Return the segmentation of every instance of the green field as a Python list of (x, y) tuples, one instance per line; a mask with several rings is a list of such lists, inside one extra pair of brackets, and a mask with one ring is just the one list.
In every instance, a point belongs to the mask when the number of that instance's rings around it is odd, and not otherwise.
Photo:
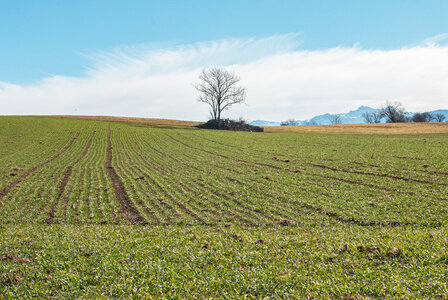
[(36, 117), (0, 117), (0, 297), (60, 297), (107, 298), (111, 297), (196, 298), (272, 297), (351, 298), (391, 297), (448, 298), (448, 134), (393, 135), (307, 133), (258, 133), (214, 131), (183, 127), (153, 126), (102, 121)]

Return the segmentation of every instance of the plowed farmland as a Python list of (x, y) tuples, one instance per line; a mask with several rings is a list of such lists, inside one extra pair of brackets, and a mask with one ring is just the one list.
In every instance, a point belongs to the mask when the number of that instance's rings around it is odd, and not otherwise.
[(176, 296), (201, 298), (247, 296), (259, 298), (268, 297), (448, 297), (448, 263), (448, 134), (397, 134), (270, 133), (226, 132), (165, 125), (161, 126), (65, 118), (23, 117), (0, 117), (0, 293), (7, 296), (84, 297), (118, 297), (136, 295), (159, 298)]

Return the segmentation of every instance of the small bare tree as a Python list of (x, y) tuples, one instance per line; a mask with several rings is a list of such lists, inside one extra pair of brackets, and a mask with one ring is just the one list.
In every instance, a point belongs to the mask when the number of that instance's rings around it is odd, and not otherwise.
[(368, 112), (364, 113), (363, 112), (362, 116), (365, 122), (368, 123), (374, 123), (374, 122), (373, 118), (372, 113), (366, 113)]
[(412, 122), (430, 122), (436, 118), (429, 112), (424, 112), (422, 113), (415, 113), (412, 117)]
[(385, 118), (387, 123), (398, 123), (407, 122), (410, 120), (409, 119), (405, 110), (405, 109), (400, 102), (390, 103), (392, 102), (387, 101), (386, 104), (381, 110)]
[(380, 123), (384, 116), (384, 114), (380, 111), (376, 111), (368, 113), (363, 113), (362, 116), (364, 119), (366, 123)]
[(281, 125), (282, 126), (295, 126), (299, 125), (299, 121), (298, 121), (294, 119), (288, 119), (288, 120), (281, 122), (280, 126)]
[(375, 111), (377, 112), (372, 112), (373, 119), (374, 123), (381, 123), (381, 121), (384, 117), (384, 113), (380, 111)]
[(445, 115), (444, 115), (440, 113), (436, 114), (435, 113), (434, 117), (437, 123), (438, 122), (444, 122), (445, 118), (446, 119)]
[(312, 119), (311, 120), (305, 121), (301, 124), (303, 125), (307, 125), (305, 126), (312, 125), (318, 125), (320, 124), (316, 121)]
[(341, 116), (338, 114), (331, 114), (329, 117), (329, 119), (330, 123), (334, 125), (336, 124), (340, 124), (342, 123)]
[(214, 67), (216, 68), (204, 69), (199, 76), (200, 82), (194, 86), (199, 93), (198, 101), (208, 104), (210, 107), (210, 113), (212, 118), (218, 125), (220, 127), (222, 112), (235, 104), (242, 104), (245, 100), (245, 88), (236, 85), (241, 79), (233, 73), (221, 68)]

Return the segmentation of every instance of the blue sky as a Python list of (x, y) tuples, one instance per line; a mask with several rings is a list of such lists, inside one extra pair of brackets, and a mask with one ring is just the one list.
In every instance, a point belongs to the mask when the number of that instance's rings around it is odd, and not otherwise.
[(128, 1), (100, 0), (54, 1), (41, 0), (7, 1), (2, 0), (0, 12), (0, 81), (21, 83), (36, 80), (51, 74), (68, 75), (81, 75), (87, 62), (83, 55), (118, 46), (148, 43), (183, 44), (227, 38), (248, 37), (261, 37), (289, 33), (300, 33), (303, 41), (301, 48), (306, 49), (330, 48), (337, 46), (351, 46), (357, 43), (366, 48), (387, 49), (416, 44), (425, 39), (448, 31), (448, 1), (415, 0), (399, 1), (390, 0), (386, 1), (284, 1), (280, 0), (258, 1)]
[[(377, 57), (375, 51), (385, 51), (384, 57), (393, 57), (396, 50), (403, 50), (411, 60), (417, 55), (422, 55), (420, 66), (430, 68), (435, 62), (426, 61), (430, 55), (440, 55), (439, 63), (444, 66), (445, 49), (448, 30), (448, 1), (425, 0), (390, 1), (251, 1), (119, 1), (109, 0), (45, 1), (47, 0), (0, 1), (0, 99), (16, 99), (17, 104), (24, 97), (47, 93), (56, 103), (46, 103), (47, 108), (55, 104), (66, 103), (52, 113), (118, 114), (121, 110), (103, 111), (100, 103), (89, 109), (87, 104), (75, 105), (64, 95), (51, 89), (51, 84), (61, 84), (61, 80), (72, 87), (81, 81), (92, 90), (99, 91), (104, 82), (98, 83), (98, 75), (110, 78), (111, 70), (126, 77), (154, 78), (154, 68), (160, 71), (163, 61), (154, 62), (161, 52), (170, 54), (172, 76), (197, 72), (200, 68), (218, 64), (234, 68), (250, 75), (248, 64), (255, 68), (251, 58), (268, 58), (280, 54), (295, 53), (294, 59), (300, 62), (305, 52), (314, 55), (327, 54), (319, 59), (324, 62), (338, 49), (345, 49), (348, 53), (339, 52), (339, 61), (347, 61), (347, 55), (353, 58)], [(269, 108), (269, 102), (258, 107), (254, 101), (238, 113), (244, 114), (251, 110), (250, 117), (275, 119), (291, 117), (308, 117), (315, 113), (326, 112), (315, 109), (304, 112), (298, 105), (295, 116), (286, 116), (288, 104), (292, 101), (306, 101), (305, 96), (291, 95), (284, 101), (285, 113), (270, 115), (258, 110), (261, 106)], [(420, 109), (416, 96), (420, 91), (403, 95), (388, 91), (372, 96), (359, 94), (342, 96), (353, 100), (353, 106), (360, 104), (374, 105), (390, 98), (410, 103), (411, 107)], [(409, 53), (404, 50), (421, 47), (422, 43), (426, 45), (436, 43), (437, 54), (417, 52)], [(4, 104), (0, 102), (0, 107), (9, 114), (31, 113)], [(162, 116), (178, 118), (189, 118), (181, 114), (167, 114), (161, 109), (154, 114), (148, 113), (142, 116)], [(186, 51), (196, 57), (193, 63), (173, 59)], [(135, 80), (125, 91), (131, 96), (137, 89)], [(140, 61), (139, 66), (145, 65), (145, 73), (135, 72), (136, 60)], [(445, 80), (445, 74), (430, 74), (431, 78), (441, 81)], [(156, 94), (160, 105), (167, 101), (168, 95)], [(445, 90), (441, 89), (435, 97), (439, 106)], [(343, 107), (328, 105), (328, 110), (343, 111), (348, 103)], [(203, 112), (192, 113), (194, 119), (203, 119)], [(140, 115), (137, 111), (128, 111), (126, 115)], [(298, 66), (309, 65), (310, 61), (302, 61)], [(245, 78), (256, 87), (254, 78)], [(307, 99), (316, 93), (310, 91), (306, 95)], [(290, 71), (278, 69), (280, 75)], [(313, 71), (326, 66), (313, 66)], [(398, 59), (404, 67), (408, 62)], [(325, 96), (319, 96), (320, 101), (325, 101)], [(381, 63), (386, 67), (388, 58)], [(316, 84), (316, 90), (323, 89)], [(429, 69), (421, 70), (426, 74)], [(334, 87), (338, 79), (336, 74)]]

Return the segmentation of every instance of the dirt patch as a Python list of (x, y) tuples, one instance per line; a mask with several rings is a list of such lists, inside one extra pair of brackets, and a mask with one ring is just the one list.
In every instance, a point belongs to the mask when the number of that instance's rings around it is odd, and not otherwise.
[(399, 159), (408, 160), (419, 161), (423, 161), (426, 159), (414, 157), (395, 156), (392, 156)]
[(65, 172), (62, 180), (59, 187), (57, 199), (55, 201), (52, 205), (45, 221), (47, 223), (53, 223), (54, 215), (56, 210), (56, 206), (64, 191), (72, 172), (73, 166), (69, 166)]
[[(422, 195), (418, 194), (418, 193), (393, 189), (382, 187), (367, 183), (361, 182), (362, 181), (344, 179), (335, 177), (322, 175), (318, 174), (310, 174), (313, 176), (343, 182), (345, 183), (357, 185), (364, 186), (375, 189), (390, 192), (395, 192), (401, 194), (405, 194), (413, 196), (418, 196), (422, 197)], [(425, 196), (425, 197), (434, 199), (439, 200), (446, 201), (448, 200), (447, 198), (443, 198), (430, 196)]]
[(291, 220), (287, 219), (283, 219), (278, 221), (277, 220), (277, 224), (281, 226), (290, 226), (294, 224), (295, 223)]
[[(298, 173), (303, 171), (301, 170), (295, 170), (272, 165), (263, 163), (247, 161), (242, 159), (234, 158), (223, 155), (189, 145), (167, 134), (168, 137), (181, 144), (192, 149), (198, 150), (215, 156), (248, 164), (255, 166), (263, 166), (278, 170), (281, 170), (293, 173)], [(400, 191), (377, 186), (359, 181), (344, 179), (335, 177), (316, 174), (311, 174), (312, 176), (316, 176), (324, 178), (343, 182), (351, 184), (359, 185), (390, 192), (394, 192), (416, 196), (420, 196), (416, 193), (412, 192)], [(322, 165), (313, 165), (313, 166), (322, 168), (329, 169), (336, 171), (341, 171), (341, 170)], [(434, 184), (434, 182), (419, 180), (415, 179), (417, 182)], [(434, 199), (446, 201), (446, 198), (430, 197)], [(402, 178), (394, 178), (397, 179), (404, 179)], [(406, 178), (408, 180), (412, 180), (407, 178)], [(270, 177), (265, 179), (271, 178)]]
[(358, 252), (363, 253), (369, 253), (380, 252), (380, 249), (377, 247), (360, 246), (357, 247)]
[(201, 224), (204, 225), (210, 225), (195, 213), (186, 207), (181, 203), (173, 198), (170, 199), (183, 211), (187, 214), (189, 215), (196, 220)]
[[(431, 171), (415, 169), (411, 169), (411, 171), (419, 172), (432, 175), (446, 175), (444, 176), (448, 175), (448, 172)], [(408, 168), (407, 170), (409, 170)]]
[(6, 253), (8, 254), (4, 254), (0, 255), (0, 260), (3, 261), (9, 261), (22, 263), (26, 263), (30, 262), (30, 260), (26, 258), (22, 258), (14, 255), (12, 254)]
[[(177, 206), (185, 213), (190, 216), (201, 224), (206, 225), (210, 225), (208, 223), (195, 213), (184, 205), (178, 201), (172, 196), (168, 194), (169, 197), (172, 202)], [(151, 181), (156, 186), (160, 189), (163, 190), (163, 189), (153, 178), (149, 176), (149, 174), (144, 173), (140, 168), (139, 171), (147, 176)], [(145, 164), (149, 165), (149, 164), (140, 154), (140, 158), (145, 162)]]
[[(242, 211), (244, 214), (254, 216), (249, 212), (255, 212), (261, 215), (267, 219), (272, 220), (272, 216), (264, 214), (261, 211), (247, 207), (246, 205), (242, 207), (247, 209), (247, 212)], [(200, 183), (200, 188), (204, 188), (212, 193), (214, 196), (221, 197), (227, 200), (234, 202), (233, 200), (230, 200), (228, 196), (205, 187), (206, 186)], [(188, 164), (181, 160), (175, 158), (171, 156), (168, 156), (177, 162), (186, 166), (190, 168), (195, 169), (201, 172), (204, 172), (204, 170), (196, 167), (195, 165)], [(238, 172), (237, 170), (223, 167), (218, 165), (212, 164), (214, 166), (218, 168), (224, 169), (228, 171), (233, 172), (237, 174), (245, 174), (242, 172)], [(283, 213), (274, 210), (268, 209), (268, 211), (274, 214), (283, 218), (288, 218)], [(239, 184), (244, 185), (245, 183), (233, 178), (225, 176), (225, 178), (231, 182)], [(231, 214), (227, 211), (224, 212), (235, 218), (235, 214)], [(248, 221), (244, 221), (245, 224), (250, 223), (254, 226), (254, 223)], [(238, 206), (242, 206), (242, 202), (237, 202)], [(197, 182), (196, 184), (198, 187), (199, 185)], [(189, 145), (183, 144), (189, 147)]]
[(179, 140), (167, 134), (165, 135), (169, 137), (169, 138), (189, 148), (197, 150), (219, 157), (249, 164), (262, 166), (278, 170), (284, 170), (296, 173), (299, 171), (282, 168), (281, 167), (265, 163), (253, 162), (248, 161), (241, 159), (235, 158), (220, 154), (200, 148), (194, 147)]
[(380, 174), (371, 172), (367, 172), (350, 170), (341, 169), (324, 165), (318, 164), (308, 163), (307, 165), (324, 169), (326, 169), (339, 172), (355, 174), (380, 177), (386, 178), (390, 178), (396, 180), (402, 180), (408, 182), (410, 181), (419, 183), (430, 184), (438, 184), (438, 182), (409, 178), (398, 176), (384, 174)]
[(5, 144), (7, 144), (11, 142), (16, 138), (20, 136), (17, 135), (16, 136), (12, 136), (12, 137), (2, 142)]
[[(172, 224), (173, 222), (171, 217), (170, 214), (165, 211), (165, 209), (169, 211), (173, 214), (177, 213), (176, 212), (176, 211), (170, 204), (163, 200), (157, 197), (156, 197), (155, 201), (152, 202), (153, 204), (160, 213), (165, 217), (168, 222), (168, 224)], [(145, 177), (155, 188), (156, 186), (158, 190), (163, 191), (163, 189), (157, 182), (157, 181), (148, 174), (144, 172), (139, 168), (138, 167), (139, 172), (140, 172), (145, 175)], [(150, 166), (150, 165), (147, 161), (142, 158), (143, 162), (148, 166)], [(162, 206), (159, 205), (160, 202)]]
[[(275, 220), (272, 214), (278, 215), (278, 213), (269, 209), (266, 211), (270, 211), (268, 213), (264, 212), (259, 209), (249, 206), (231, 196), (215, 190), (208, 186), (203, 183), (199, 182), (200, 179), (194, 180), (195, 184), (208, 192), (218, 199), (224, 199), (229, 202), (236, 204), (237, 206), (231, 209), (238, 212), (245, 217), (249, 217), (257, 222), (260, 222), (260, 217), (269, 221)], [(257, 224), (247, 219), (238, 218), (241, 222), (247, 225), (253, 226)], [(226, 213), (233, 217), (237, 218), (235, 214), (231, 214), (226, 209)], [(212, 205), (216, 205), (214, 203), (210, 202)]]
[(287, 163), (291, 162), (291, 160), (289, 159), (280, 159), (277, 157), (272, 157), (272, 160), (279, 161)]
[[(156, 225), (160, 225), (161, 223), (159, 219), (155, 214), (140, 198), (136, 198), (137, 203), (142, 207), (147, 214), (148, 215), (149, 215)], [(124, 174), (123, 170), (119, 167), (118, 166), (118, 170), (123, 177), (124, 175)], [(130, 188), (135, 195), (136, 193), (134, 186), (131, 185)], [(146, 177), (142, 176), (137, 180), (142, 180)], [(130, 160), (129, 161), (129, 163), (131, 163)], [(128, 158), (129, 159), (129, 155)]]
[[(156, 152), (157, 152), (162, 155), (169, 157), (177, 162), (188, 167), (189, 168), (197, 170), (201, 172), (203, 172), (203, 170), (193, 165), (186, 163), (185, 162), (174, 157), (166, 153), (163, 153), (154, 148), (151, 148)], [(163, 189), (152, 177), (147, 174), (146, 174), (148, 179), (156, 186), (161, 190), (163, 190)], [(146, 165), (152, 167), (156, 167), (151, 165), (150, 165), (148, 161), (141, 155), (139, 155), (142, 160)], [(186, 190), (190, 190), (188, 191), (192, 192), (192, 190), (184, 184), (180, 182), (180, 185)], [(222, 213), (222, 209), (218, 209), (218, 207), (219, 206), (212, 204), (216, 210), (217, 211), (221, 211)], [(165, 207), (169, 204), (161, 200), (161, 202)], [(220, 213), (213, 212), (214, 215), (220, 215)], [(242, 223), (250, 223), (249, 221), (245, 221)], [(174, 211), (172, 207), (167, 207), (169, 208), (173, 211)], [(185, 144), (184, 145), (188, 147), (190, 146), (186, 144)], [(202, 184), (201, 187), (205, 187)], [(229, 211), (225, 211), (226, 214)], [(234, 216), (234, 213), (230, 215)], [(158, 170), (161, 171), (162, 173), (162, 170)]]
[(0, 191), (0, 199), (2, 199), (9, 191), (26, 178), (40, 168), (41, 168), (59, 157), (71, 147), (74, 142), (79, 136), (81, 132), (78, 132), (75, 136), (69, 143), (69, 144), (58, 153), (49, 159), (41, 163), (40, 164), (29, 169), (23, 174), (14, 181), (12, 182), (7, 186), (1, 190)]
[(96, 131), (93, 131), (92, 136), (89, 141), (86, 147), (79, 158), (71, 165), (67, 168), (62, 179), (58, 190), (58, 194), (57, 198), (52, 205), (50, 209), (50, 211), (47, 217), (45, 222), (48, 223), (53, 223), (54, 221), (54, 215), (56, 211), (56, 207), (65, 190), (65, 188), (67, 184), (72, 173), (74, 167), (80, 160), (86, 156), (92, 144), (93, 139), (94, 135), (95, 137)]
[(236, 179), (229, 177), (225, 177), (228, 181), (232, 182), (242, 185), (244, 184), (240, 181)]
[(112, 165), (113, 153), (112, 155), (111, 134), (111, 130), (109, 126), (109, 130), (107, 140), (107, 158), (105, 163), (105, 167), (108, 174), (112, 182), (113, 187), (115, 196), (120, 206), (122, 217), (128, 221), (132, 224), (147, 224), (144, 218), (140, 215), (138, 211), (134, 205), (130, 200), (123, 183)]
[(407, 222), (389, 221), (380, 222), (374, 221), (363, 221), (355, 219), (343, 217), (333, 212), (329, 212), (319, 207), (315, 207), (309, 204), (308, 204), (302, 203), (304, 204), (300, 204), (301, 207), (314, 211), (322, 215), (324, 215), (332, 218), (342, 223), (355, 225), (362, 226), (383, 226), (396, 227), (400, 226), (413, 225), (414, 223)]

